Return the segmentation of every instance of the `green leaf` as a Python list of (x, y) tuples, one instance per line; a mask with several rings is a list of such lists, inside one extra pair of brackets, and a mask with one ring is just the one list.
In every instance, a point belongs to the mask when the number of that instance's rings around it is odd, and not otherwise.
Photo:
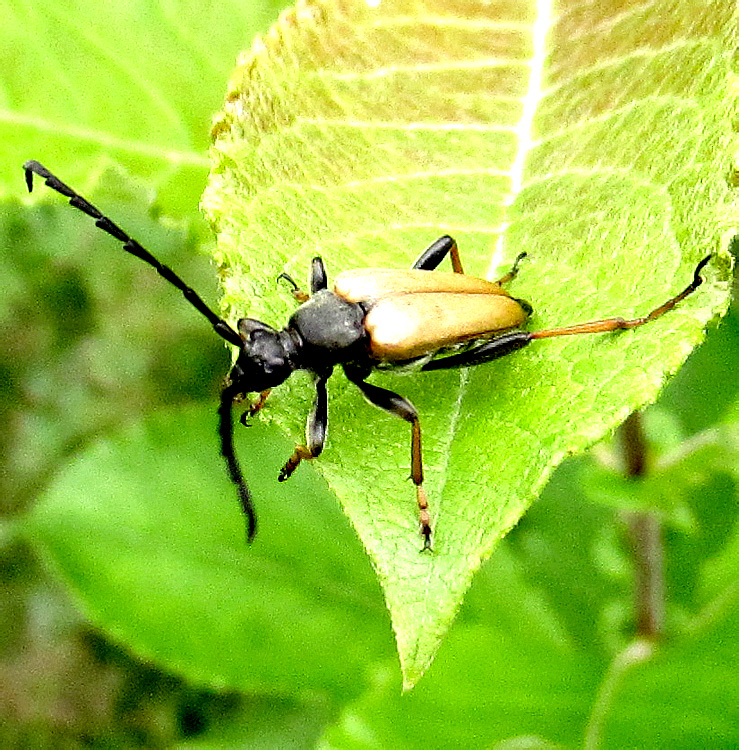
[[(424, 247), (444, 232), (457, 237), (467, 272), (496, 278), (522, 249), (530, 253), (511, 291), (534, 304), (533, 328), (546, 328), (610, 316), (644, 314), (685, 287), (699, 258), (717, 249), (722, 231), (715, 218), (729, 193), (724, 180), (730, 122), (727, 109), (733, 3), (720, 0), (697, 6), (688, 2), (596, 5), (533, 3), (490, 5), (464, 0), (421, 5), (404, 0), (374, 3), (350, 0), (339, 7), (303, 2), (245, 55), (232, 77), (224, 111), (215, 127), (214, 164), (203, 204), (217, 231), (226, 311), (234, 319), (245, 314), (281, 326), (293, 307), (290, 295), (275, 293), (274, 278), (281, 270), (301, 277), (315, 253), (323, 255), (331, 275), (355, 266), (407, 267)], [(403, 378), (384, 373), (373, 381), (401, 392), (420, 408), (426, 480), (435, 530), (433, 555), (420, 555), (413, 492), (406, 479), (409, 465), (408, 426), (366, 404), (339, 374), (330, 385), (330, 437), (318, 464), (367, 548), (382, 582), (395, 629), (406, 688), (413, 685), (428, 666), (476, 570), (541, 490), (557, 463), (607, 434), (633, 410), (651, 401), (703, 335), (704, 325), (727, 308), (730, 264), (723, 250), (713, 258), (700, 291), (663, 319), (639, 331), (538, 342), (516, 356), (478, 369)], [(297, 441), (312, 397), (307, 379), (297, 380), (274, 395), (273, 419)]]
[(284, 2), (265, 0), (234, 4), (226, 1), (205, 5), (191, 0), (131, 0), (109, 4), (88, 0), (56, 6), (40, 0), (19, 3), (12, 0), (0, 0), (0, 66), (4, 72), (0, 107), (0, 188), (12, 194), (21, 193), (21, 163), (32, 157), (59, 171), (70, 184), (82, 186), (98, 163), (120, 162), (157, 191), (161, 204), (178, 213), (193, 213), (208, 172), (208, 132), (213, 112), (218, 108), (228, 73), (239, 50), (249, 44), (254, 34), (267, 26)]
[(378, 587), (360, 545), (321, 482), (308, 471), (277, 491), (276, 475), (288, 449), (286, 439), (274, 439), (274, 429), (256, 425), (239, 431), (237, 443), (260, 513), (259, 543), (250, 548), (246, 546), (244, 524), (233, 489), (220, 464), (213, 408), (200, 407), (162, 412), (144, 422), (132, 424), (96, 444), (69, 463), (22, 526), (77, 597), (83, 610), (93, 621), (137, 653), (187, 677), (192, 682), (222, 689), (314, 694), (324, 691), (341, 698), (358, 690), (367, 661), (389, 656), (389, 627)]

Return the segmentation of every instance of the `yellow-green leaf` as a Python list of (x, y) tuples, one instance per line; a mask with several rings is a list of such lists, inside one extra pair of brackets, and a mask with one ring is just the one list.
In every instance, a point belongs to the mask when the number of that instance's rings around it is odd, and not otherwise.
[[(468, 273), (494, 277), (523, 249), (530, 254), (511, 290), (534, 305), (533, 329), (616, 315), (644, 314), (686, 285), (699, 258), (718, 249), (722, 228), (715, 219), (728, 192), (725, 182), (730, 126), (727, 86), (733, 2), (579, 3), (378, 0), (301, 2), (243, 57), (232, 77), (225, 107), (214, 129), (213, 167), (203, 206), (216, 229), (227, 313), (233, 318), (246, 315), (283, 326), (294, 302), (275, 288), (274, 277), (283, 270), (302, 279), (312, 255), (322, 254), (331, 275), (355, 266), (407, 267), (424, 247), (444, 232), (457, 237)], [(557, 463), (611, 431), (630, 411), (650, 401), (702, 337), (705, 324), (726, 309), (730, 263), (720, 251), (705, 272), (707, 284), (669, 316), (640, 331), (537, 342), (521, 354), (474, 370), (403, 377), (387, 373), (373, 380), (410, 398), (421, 412), (427, 484), (435, 530), (434, 554), (420, 554), (413, 489), (408, 481), (409, 439), (407, 425), (368, 406), (340, 374), (330, 388), (330, 437), (318, 465), (347, 512), (372, 559), (383, 586), (396, 633), (406, 687), (413, 685), (428, 665), (475, 571), (534, 499)], [(311, 398), (308, 380), (298, 378), (273, 398), (271, 417), (298, 441)]]

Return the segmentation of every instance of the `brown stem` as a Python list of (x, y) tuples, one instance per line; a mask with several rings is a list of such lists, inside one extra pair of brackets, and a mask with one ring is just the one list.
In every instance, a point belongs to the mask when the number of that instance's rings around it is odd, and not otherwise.
[[(636, 511), (628, 513), (627, 522), (634, 557), (635, 577), (634, 587), (637, 634), (648, 639), (656, 639), (663, 635), (665, 600), (664, 564), (661, 520), (657, 515), (648, 511)], [(647, 473), (646, 458), (646, 449), (640, 414), (634, 411), (627, 419), (622, 427), (621, 436), (627, 475), (635, 479), (643, 476)]]

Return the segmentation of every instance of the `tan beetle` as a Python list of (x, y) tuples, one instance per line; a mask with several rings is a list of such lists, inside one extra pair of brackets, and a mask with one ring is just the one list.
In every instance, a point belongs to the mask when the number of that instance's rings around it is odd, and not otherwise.
[[(122, 248), (152, 266), (165, 279), (180, 290), (191, 305), (209, 320), (217, 334), (239, 350), (222, 393), (218, 412), (221, 449), (247, 521), (247, 537), (250, 542), (256, 533), (256, 515), (250, 494), (233, 449), (233, 403), (250, 393), (260, 394), (241, 417), (256, 414), (263, 406), (271, 388), (282, 384), (296, 369), (308, 370), (313, 376), (317, 395), (307, 421), (305, 445), (299, 444), (281, 470), (278, 479), (284, 482), (304, 459), (317, 458), (324, 448), (328, 417), (326, 382), (338, 364), (370, 403), (411, 423), (411, 477), (415, 485), (423, 550), (431, 550), (432, 528), (424, 489), (420, 424), (417, 410), (408, 400), (390, 390), (365, 382), (374, 369), (413, 365), (425, 371), (481, 365), (521, 349), (534, 340), (558, 336), (596, 333), (639, 327), (664, 315), (702, 284), (701, 271), (711, 258), (710, 254), (697, 264), (692, 281), (684, 290), (645, 316), (629, 320), (619, 317), (533, 332), (519, 330), (533, 310), (527, 302), (511, 297), (502, 286), (516, 275), (523, 253), (518, 256), (510, 272), (496, 282), (465, 275), (455, 241), (446, 234), (431, 244), (408, 270), (361, 269), (340, 273), (330, 291), (322, 258), (313, 258), (310, 275), (310, 295), (303, 293), (286, 273), (279, 276), (291, 284), (294, 296), (301, 303), (281, 332), (259, 321), (243, 317), (235, 329), (211, 309), (176, 273), (159, 261), (94, 206), (34, 160), (24, 164), (28, 190), (32, 190), (34, 173), (44, 179), (47, 185), (68, 198), (71, 205), (95, 219), (96, 225), (124, 244)], [(448, 254), (454, 272), (434, 271)]]

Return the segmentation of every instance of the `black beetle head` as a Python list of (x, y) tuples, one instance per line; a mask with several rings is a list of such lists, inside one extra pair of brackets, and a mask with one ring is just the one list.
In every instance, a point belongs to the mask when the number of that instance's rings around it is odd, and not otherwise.
[(257, 320), (245, 318), (238, 321), (238, 331), (242, 338), (243, 342), (235, 364), (230, 375), (232, 383), (241, 385), (243, 393), (260, 392), (283, 383), (295, 369), (294, 353), (289, 336)]

